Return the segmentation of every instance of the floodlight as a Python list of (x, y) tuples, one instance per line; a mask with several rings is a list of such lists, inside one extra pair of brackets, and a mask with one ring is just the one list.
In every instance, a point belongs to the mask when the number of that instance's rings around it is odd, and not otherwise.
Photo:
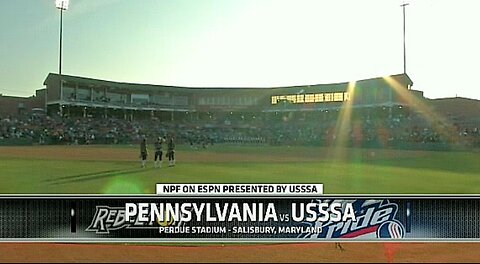
[(69, 0), (55, 0), (55, 4), (57, 9), (66, 10), (68, 9), (69, 4)]

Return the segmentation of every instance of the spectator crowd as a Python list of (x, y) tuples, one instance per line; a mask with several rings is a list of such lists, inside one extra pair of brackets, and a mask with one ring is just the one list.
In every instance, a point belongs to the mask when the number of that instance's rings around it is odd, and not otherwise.
[(416, 115), (400, 115), (385, 117), (356, 118), (347, 122), (341, 122), (337, 116), (327, 120), (313, 119), (271, 119), (259, 117), (255, 119), (234, 121), (226, 119), (216, 120), (178, 121), (174, 122), (149, 119), (130, 121), (118, 118), (66, 117), (53, 117), (42, 115), (33, 115), (20, 117), (0, 117), (0, 145), (21, 140), (35, 144), (130, 144), (139, 142), (144, 137), (153, 139), (159, 136), (174, 136), (177, 142), (187, 144), (195, 148), (205, 148), (213, 144), (225, 143), (244, 144), (299, 145), (328, 145), (335, 144), (341, 137), (350, 146), (368, 146), (393, 147), (407, 144), (420, 146), (426, 144), (460, 145), (472, 147), (480, 147), (480, 132), (478, 127), (463, 123), (447, 124), (439, 122), (430, 122)]

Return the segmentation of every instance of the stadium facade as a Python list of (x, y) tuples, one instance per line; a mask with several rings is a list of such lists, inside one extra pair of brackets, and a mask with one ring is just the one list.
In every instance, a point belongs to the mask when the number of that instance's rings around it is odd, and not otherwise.
[(12, 116), (29, 115), (33, 112), (38, 112), (40, 113), (44, 111), (45, 103), (45, 89), (36, 90), (36, 94), (28, 97), (11, 96), (0, 94), (0, 118), (3, 117)]
[[(395, 90), (381, 77), (356, 81), (354, 85), (355, 93), (350, 92), (351, 82), (283, 87), (259, 88), (233, 88), (183, 87), (159, 85), (125, 83), (74, 76), (61, 75), (61, 84), (59, 74), (50, 73), (44, 81), (47, 95), (45, 101), (48, 114), (57, 113), (64, 115), (103, 117), (114, 116), (131, 120), (139, 118), (154, 117), (164, 121), (210, 119), (223, 115), (230, 115), (242, 113), (251, 113), (250, 117), (255, 119), (255, 114), (268, 115), (278, 115), (287, 112), (291, 113), (326, 112), (340, 109), (345, 103), (350, 101), (353, 108), (364, 110), (381, 107), (391, 111), (398, 106), (407, 106)], [(401, 88), (423, 99), (423, 93), (411, 89), (413, 82), (406, 73), (389, 76), (400, 84)]]

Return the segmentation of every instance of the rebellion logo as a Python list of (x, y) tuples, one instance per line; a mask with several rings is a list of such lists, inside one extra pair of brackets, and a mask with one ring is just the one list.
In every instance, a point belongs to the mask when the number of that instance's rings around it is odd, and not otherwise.
[(86, 231), (91, 232), (95, 232), (98, 234), (109, 234), (111, 231), (123, 229), (157, 229), (160, 227), (173, 226), (176, 222), (172, 219), (167, 220), (152, 222), (126, 221), (125, 214), (125, 207), (96, 206), (96, 212), (91, 222)]
[(388, 238), (392, 239), (403, 238), (405, 234), (404, 227), (400, 222), (395, 219), (398, 209), (398, 205), (387, 200), (331, 200), (325, 201), (317, 200), (317, 202), (326, 202), (331, 203), (335, 202), (345, 204), (350, 202), (353, 206), (356, 218), (356, 221), (349, 220), (342, 222), (318, 222), (311, 223), (305, 222), (303, 224), (322, 228), (320, 233), (310, 233), (302, 234), (298, 237), (307, 239), (322, 238), (332, 239), (339, 238)]

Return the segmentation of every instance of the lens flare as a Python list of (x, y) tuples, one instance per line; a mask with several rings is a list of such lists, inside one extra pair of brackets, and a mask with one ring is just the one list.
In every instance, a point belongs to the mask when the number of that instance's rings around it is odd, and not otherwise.
[(341, 108), (335, 127), (334, 134), (336, 137), (334, 141), (334, 145), (333, 158), (335, 160), (347, 158), (345, 156), (347, 153), (346, 148), (348, 144), (350, 137), (350, 132), (352, 128), (352, 110), (353, 100), (355, 97), (355, 89), (356, 81), (352, 81), (348, 83), (347, 90), (347, 94), (349, 94), (349, 100), (344, 101), (343, 105)]
[(391, 76), (382, 77), (386, 82), (399, 97), (402, 102), (422, 116), (426, 121), (430, 123), (435, 132), (439, 133), (442, 136), (450, 141), (456, 141), (456, 137), (455, 128), (447, 119), (440, 115), (436, 113), (432, 107), (428, 105), (423, 101), (415, 96), (407, 89), (401, 84)]
[(120, 178), (116, 177), (109, 181), (102, 190), (103, 195), (104, 194), (143, 194), (145, 189), (145, 188), (142, 183), (142, 182), (134, 179), (130, 179)]

